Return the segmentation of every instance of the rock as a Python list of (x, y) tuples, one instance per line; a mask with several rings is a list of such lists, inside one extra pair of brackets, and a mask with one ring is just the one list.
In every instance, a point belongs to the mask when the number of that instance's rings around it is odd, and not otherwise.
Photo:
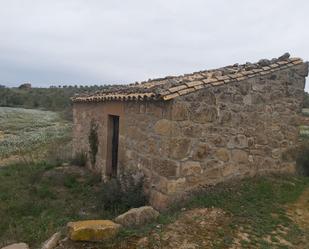
[(188, 118), (188, 112), (187, 108), (185, 104), (179, 102), (175, 102), (172, 107), (172, 120), (179, 121), (187, 120)]
[(191, 118), (193, 121), (194, 122), (203, 124), (205, 123), (212, 122), (216, 121), (218, 117), (218, 113), (216, 108), (213, 106), (205, 106), (203, 105), (193, 110), (191, 114)]
[(276, 159), (279, 159), (281, 156), (281, 149), (273, 149), (272, 152), (272, 157)]
[(87, 220), (85, 221), (70, 222), (67, 224), (68, 232), (68, 236), (71, 240), (76, 241), (102, 241), (108, 239), (114, 238), (117, 234), (121, 226), (109, 220)]
[(210, 154), (211, 150), (210, 146), (207, 144), (205, 143), (201, 143), (197, 145), (193, 152), (193, 157), (192, 155), (193, 160), (202, 160), (204, 159)]
[(270, 60), (266, 59), (262, 59), (260, 60), (259, 60), (258, 64), (263, 67), (265, 66), (269, 66), (271, 64)]
[(61, 233), (60, 232), (56, 232), (58, 233), (53, 234), (48, 240), (43, 243), (42, 249), (54, 249), (57, 245), (61, 237)]
[(3, 249), (29, 249), (29, 246), (25, 243), (14, 243), (16, 244), (12, 244), (2, 248)]
[(198, 175), (201, 174), (201, 166), (199, 162), (191, 161), (187, 161), (183, 163), (181, 169), (181, 174), (184, 176), (194, 175)]
[(248, 141), (246, 136), (241, 134), (237, 134), (239, 135), (233, 136), (231, 137), (227, 145), (227, 147), (232, 149), (233, 148), (247, 148), (248, 146)]
[(222, 173), (223, 177), (228, 177), (239, 174), (239, 168), (237, 164), (230, 164), (226, 165), (222, 170)]
[(280, 61), (289, 59), (290, 55), (288, 52), (284, 54), (277, 59)]
[(224, 148), (221, 148), (217, 150), (216, 153), (216, 157), (220, 160), (225, 162), (229, 160), (230, 156), (228, 155), (230, 154), (228, 150)]
[(229, 122), (231, 120), (232, 114), (231, 112), (227, 111), (222, 111), (220, 114), (220, 122), (221, 124), (225, 124)]
[(153, 164), (154, 165), (153, 170), (161, 176), (168, 177), (172, 177), (176, 176), (178, 165), (176, 161), (165, 159), (158, 159), (154, 161)]
[(171, 134), (172, 130), (172, 122), (166, 119), (162, 119), (162, 120), (157, 121), (155, 125), (154, 126), (154, 131), (159, 135), (167, 136)]
[(186, 179), (184, 178), (177, 178), (179, 179), (171, 180), (167, 181), (166, 188), (166, 193), (169, 194), (175, 193), (181, 191), (182, 191), (186, 188), (187, 184), (186, 183)]
[(171, 158), (176, 159), (181, 159), (185, 158), (188, 154), (191, 144), (191, 140), (187, 138), (173, 138), (169, 140), (168, 143), (169, 149), (168, 147), (169, 153)]
[(147, 248), (149, 245), (149, 239), (146, 237), (142, 237), (144, 238), (139, 239), (136, 246), (137, 246), (138, 249)]
[(167, 209), (168, 206), (170, 202), (170, 200), (169, 196), (162, 193), (158, 191), (154, 190), (153, 189), (150, 193), (150, 197), (149, 200), (150, 204), (156, 208), (158, 210), (162, 210)]
[(240, 150), (233, 150), (232, 153), (232, 158), (234, 162), (239, 163), (246, 163), (248, 160), (248, 156), (247, 152)]
[(139, 226), (147, 223), (154, 220), (159, 216), (159, 212), (154, 209), (150, 206), (145, 206), (143, 207), (130, 209), (130, 210), (123, 214), (122, 214), (115, 218), (115, 222), (116, 222), (126, 227), (135, 226)]

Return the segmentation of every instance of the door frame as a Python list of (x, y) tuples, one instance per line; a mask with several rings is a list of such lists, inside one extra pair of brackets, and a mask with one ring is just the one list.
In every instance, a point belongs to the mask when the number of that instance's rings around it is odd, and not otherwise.
[(120, 115), (108, 114), (107, 117), (107, 146), (106, 167), (106, 176), (110, 178), (116, 178), (118, 173), (118, 165), (119, 157), (118, 159), (119, 143), (119, 139), (120, 133), (119, 135), (120, 127)]

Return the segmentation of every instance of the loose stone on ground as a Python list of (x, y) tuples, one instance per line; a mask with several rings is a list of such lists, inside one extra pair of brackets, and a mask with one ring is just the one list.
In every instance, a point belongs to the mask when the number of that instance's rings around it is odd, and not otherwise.
[(29, 246), (25, 243), (14, 243), (16, 244), (12, 244), (2, 248), (3, 249), (29, 249)]
[(120, 228), (120, 225), (113, 222), (109, 220), (89, 220), (85, 221), (70, 222), (67, 224), (68, 232), (68, 236), (71, 240), (76, 241), (101, 241), (113, 238), (116, 236)]
[(159, 212), (158, 212), (150, 206), (145, 206), (138, 208), (134, 208), (123, 214), (122, 214), (115, 218), (115, 222), (120, 224), (124, 226), (137, 226), (145, 224), (154, 220), (159, 216)]

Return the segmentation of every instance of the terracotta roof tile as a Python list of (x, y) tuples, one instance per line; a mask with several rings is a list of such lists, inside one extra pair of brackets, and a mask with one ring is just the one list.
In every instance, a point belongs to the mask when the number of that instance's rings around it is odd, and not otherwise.
[(185, 85), (182, 85), (178, 86), (170, 88), (169, 89), (170, 92), (173, 93), (183, 89), (186, 89), (188, 87)]
[(193, 81), (191, 82), (186, 82), (186, 84), (188, 87), (199, 86), (197, 85), (201, 85), (204, 83), (201, 81)]
[(224, 83), (224, 81), (219, 81), (211, 83), (212, 86), (217, 86), (225, 84)]
[(196, 85), (198, 86), (194, 86), (195, 91), (196, 90), (199, 90), (205, 88), (205, 86), (201, 85)]
[(165, 100), (169, 100), (179, 96), (179, 94), (177, 93), (172, 94), (163, 96), (164, 101)]
[(184, 95), (189, 93), (195, 91), (195, 89), (196, 88), (192, 87), (190, 88), (189, 88), (178, 91), (179, 95)]
[(205, 79), (203, 80), (204, 84), (208, 84), (213, 82), (217, 80), (214, 78), (207, 78), (209, 79)]
[(215, 87), (232, 82), (242, 81), (248, 78), (262, 76), (267, 74), (303, 63), (302, 59), (298, 58), (284, 58), (274, 59), (270, 61), (266, 60), (262, 60), (255, 64), (249, 63), (242, 65), (237, 64), (213, 70), (204, 71), (178, 76), (173, 76), (145, 81), (145, 82), (119, 86), (116, 85), (110, 88), (94, 93), (77, 95), (72, 98), (72, 102), (95, 102), (115, 100), (120, 101), (128, 101), (133, 100), (137, 101), (150, 99), (155, 100), (170, 100), (179, 96), (187, 94), (208, 87)]

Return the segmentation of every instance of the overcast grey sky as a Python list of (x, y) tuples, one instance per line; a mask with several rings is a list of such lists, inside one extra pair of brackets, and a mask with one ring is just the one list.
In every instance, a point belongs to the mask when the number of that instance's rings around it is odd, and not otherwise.
[(249, 1), (239, 0), (126, 0), (0, 0), (0, 83), (12, 86), (28, 81), (37, 86), (47, 86), (53, 84), (87, 84), (128, 83), (157, 77), (187, 73), (195, 71), (219, 67), (238, 62), (243, 63), (249, 61), (253, 62), (263, 58), (277, 57), (288, 51), (293, 55), (308, 60), (309, 56), (309, 0), (253, 0)]

